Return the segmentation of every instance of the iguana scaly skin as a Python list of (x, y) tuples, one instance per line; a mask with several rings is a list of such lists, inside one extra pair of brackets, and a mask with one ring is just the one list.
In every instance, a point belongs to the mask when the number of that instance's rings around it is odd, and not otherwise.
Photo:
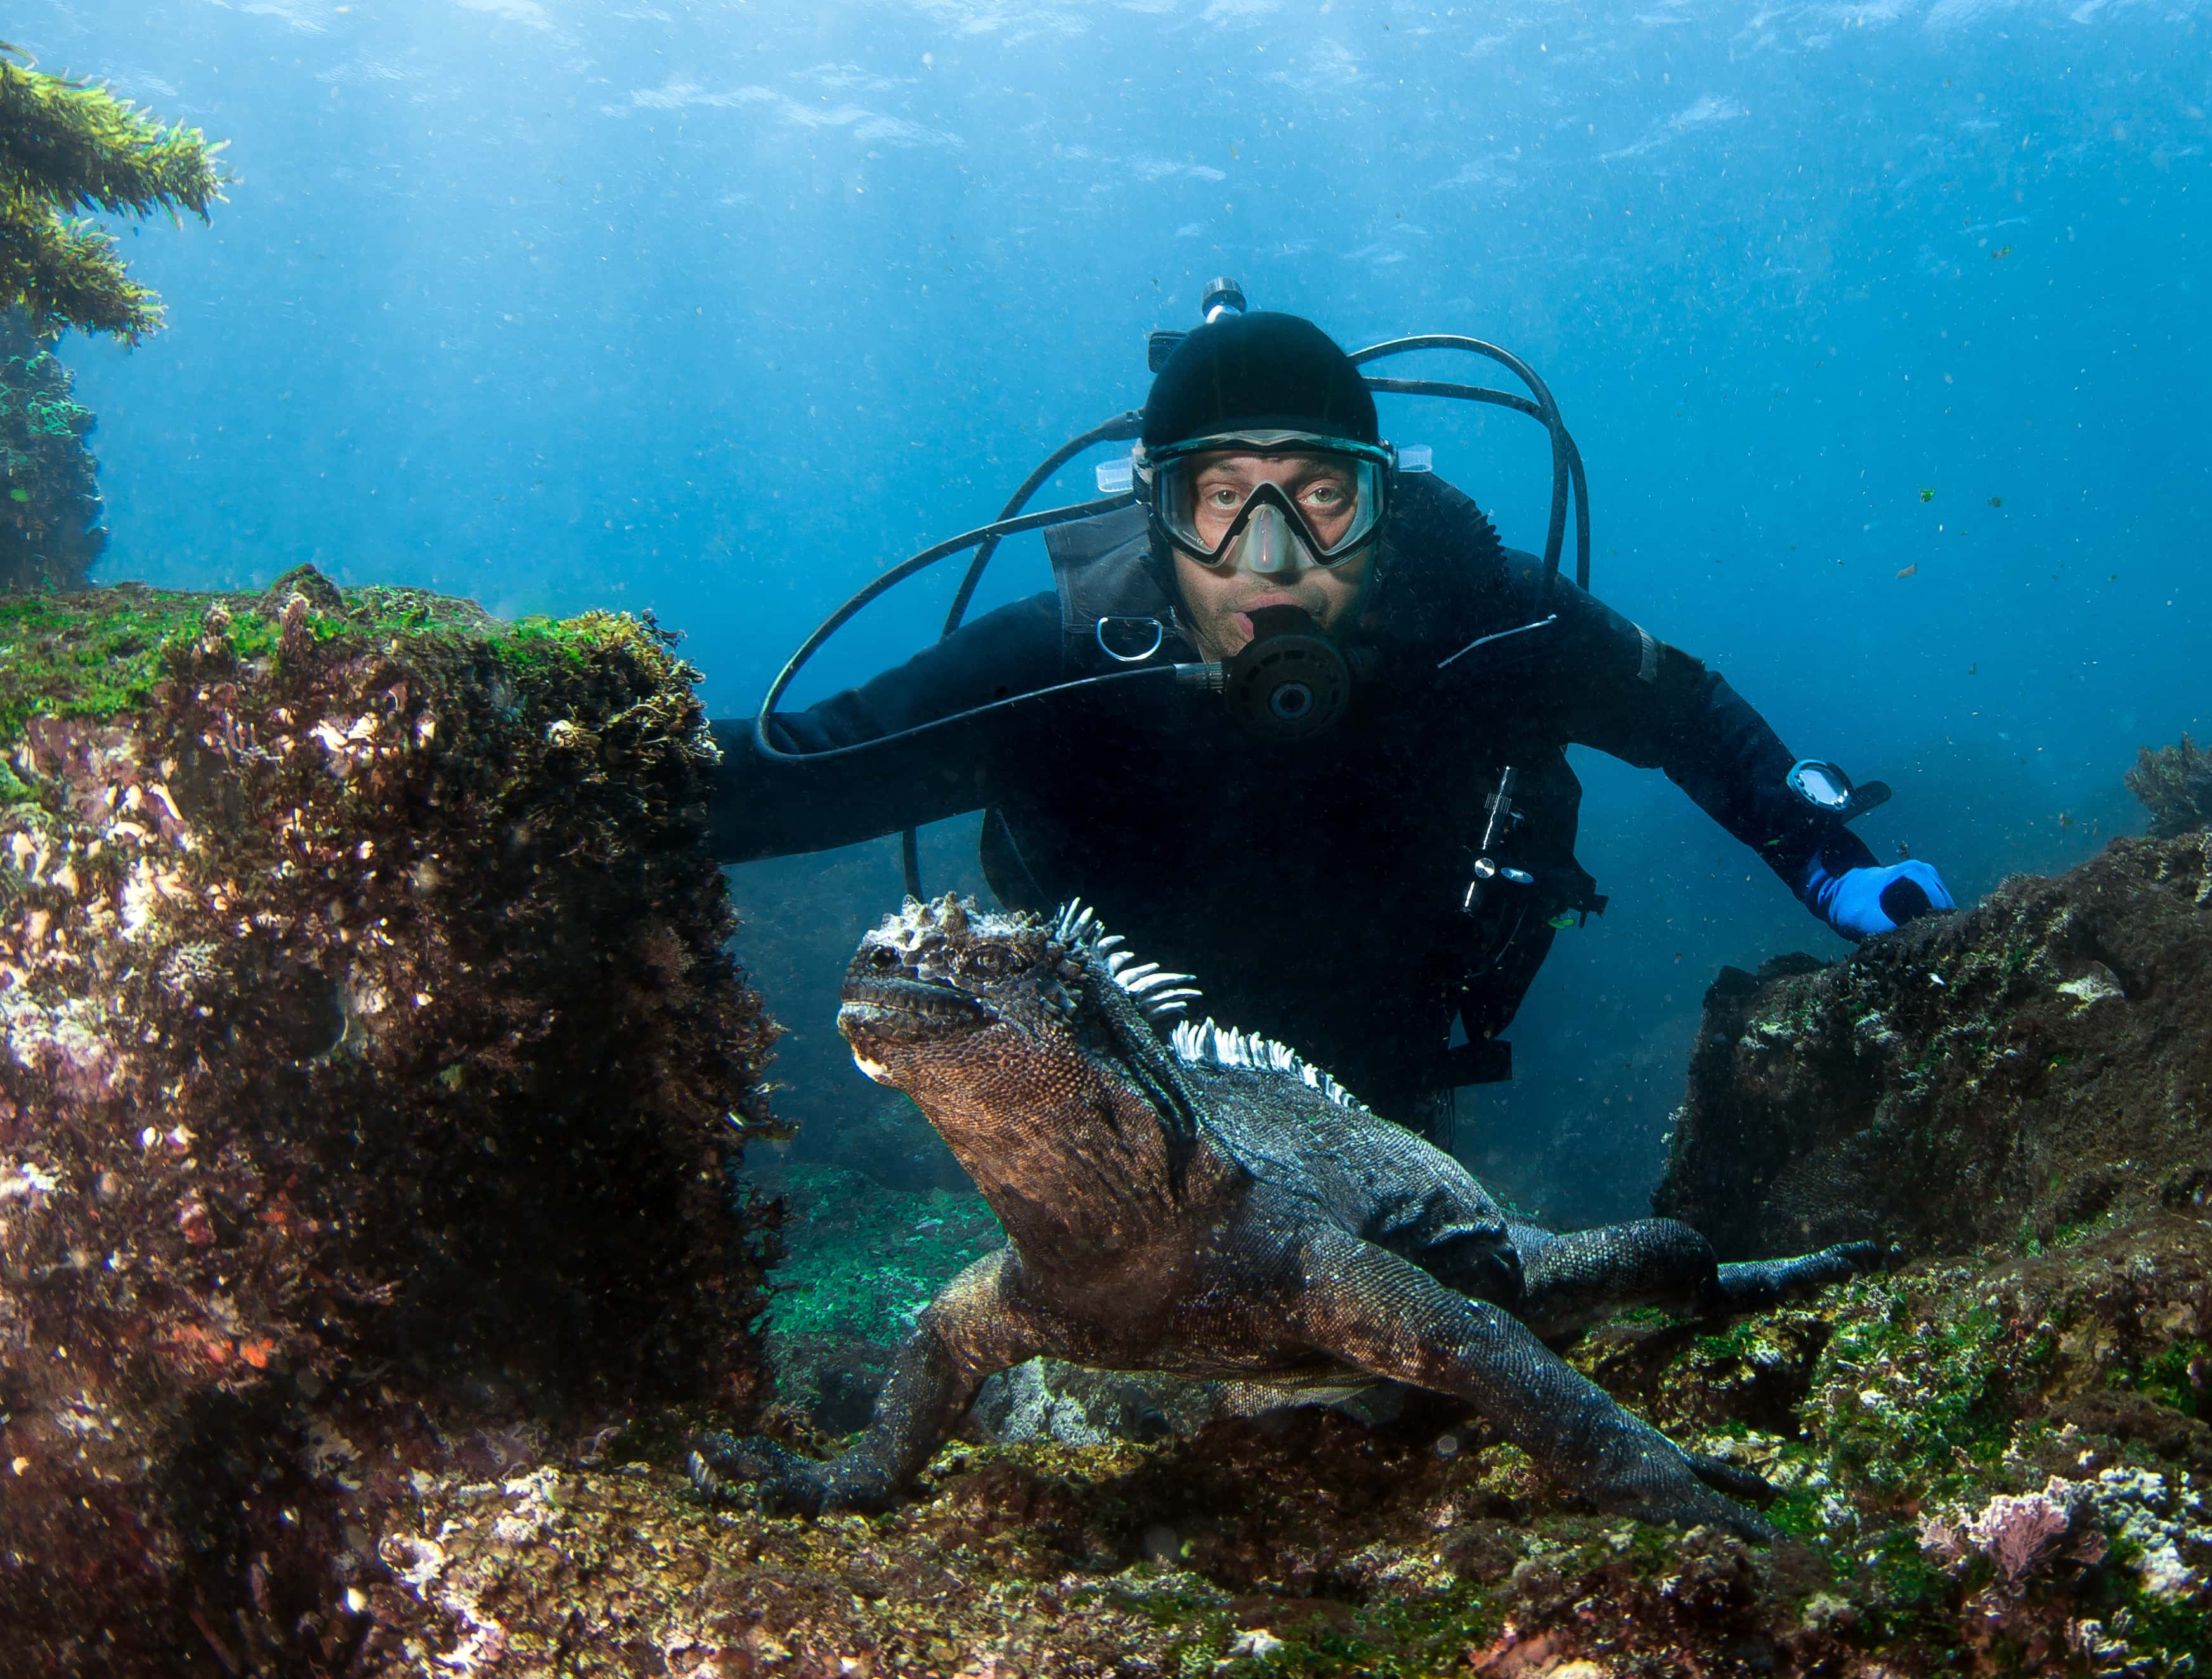
[(923, 1311), (859, 1443), (830, 1463), (803, 1459), (766, 1440), (702, 1436), (690, 1462), (694, 1482), (709, 1498), (732, 1498), (750, 1482), (764, 1504), (807, 1511), (883, 1507), (927, 1458), (988, 1375), (1041, 1355), (1085, 1366), (1291, 1387), (1353, 1387), (1386, 1377), (1461, 1398), (1559, 1483), (1610, 1512), (1772, 1537), (1759, 1517), (1731, 1497), (1771, 1495), (1758, 1476), (1686, 1452), (1626, 1411), (1553, 1351), (1606, 1312), (1639, 1303), (1702, 1316), (1753, 1309), (1869, 1268), (1875, 1249), (1861, 1243), (1791, 1259), (1719, 1266), (1705, 1239), (1676, 1221), (1650, 1220), (1558, 1235), (1511, 1221), (1452, 1157), (1366, 1109), (1285, 1047), (1212, 1025), (1160, 1027), (1195, 996), (1184, 979), (1135, 962), (1075, 906), (1052, 921), (990, 913), (951, 896), (906, 908), (865, 936), (844, 981), (839, 1024), (864, 1072), (909, 1094), (954, 1151), (1004, 1225), (1008, 1243), (967, 1268)]

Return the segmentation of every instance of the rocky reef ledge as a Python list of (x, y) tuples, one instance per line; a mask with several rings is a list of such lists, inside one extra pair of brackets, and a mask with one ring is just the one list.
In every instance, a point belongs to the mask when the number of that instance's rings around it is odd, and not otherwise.
[[(610, 616), (506, 627), (454, 603), (298, 577), (258, 601), (108, 594), (0, 606), (0, 1671), (955, 1679), (1475, 1675), (1516, 1679), (2212, 1674), (2212, 1222), (2208, 1222), (2212, 844), (2195, 805), (2057, 879), (2012, 881), (1976, 910), (1870, 943), (1836, 966), (1794, 958), (1715, 986), (1662, 1199), (1743, 1252), (1865, 1232), (1897, 1244), (1899, 1265), (1807, 1305), (1724, 1327), (1624, 1313), (1576, 1350), (1581, 1367), (1684, 1442), (1759, 1468), (1780, 1488), (1771, 1550), (1577, 1511), (1462, 1410), (1419, 1393), (1354, 1416), (1317, 1408), (1206, 1421), (1059, 1371), (1022, 1379), (1056, 1402), (972, 1421), (890, 1512), (805, 1519), (693, 1503), (679, 1470), (688, 1404), (821, 1452), (858, 1418), (859, 1360), (833, 1403), (768, 1400), (754, 1343), (768, 1213), (726, 1193), (773, 1030), (722, 952), (727, 911), (696, 840), (702, 744), (687, 674), (649, 626)], [(947, 1221), (911, 1207), (853, 1227), (870, 1265)], [(2161, 761), (2162, 785), (2185, 804), (2194, 761)], [(1009, 1438), (1032, 1410), (1060, 1438)]]
[(465, 1669), (497, 1655), (497, 1629), (423, 1561), (439, 1543), (418, 1526), (424, 1488), (465, 1487), (537, 1509), (556, 1464), (592, 1458), (614, 1430), (671, 1401), (744, 1411), (753, 1403), (767, 1214), (732, 1201), (729, 1174), (747, 1130), (769, 1127), (762, 1075), (775, 1029), (724, 948), (732, 928), (720, 877), (700, 846), (710, 743), (686, 667), (649, 622), (608, 615), (503, 624), (465, 603), (403, 590), (339, 591), (305, 567), (263, 596), (184, 596), (132, 588), (0, 599), (0, 1671), (223, 1674)]

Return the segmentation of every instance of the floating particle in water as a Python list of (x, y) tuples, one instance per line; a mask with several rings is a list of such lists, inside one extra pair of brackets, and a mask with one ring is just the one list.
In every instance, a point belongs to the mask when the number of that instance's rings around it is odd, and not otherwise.
[(1966, 673), (1970, 677), (1978, 675), (1978, 662), (1972, 662), (1967, 668)]
[(1912, 576), (1917, 573), (1917, 562), (1907, 566), (1897, 571), (1896, 577), (1900, 579)]
[(1935, 498), (1936, 491), (1931, 488), (1920, 488), (1918, 492), (1920, 499), (1923, 503), (1931, 502)]
[(1990, 255), (1992, 260), (2002, 259), (2009, 256), (2012, 252), (2013, 247), (2007, 244), (1991, 252)]
[(1993, 508), (2001, 508), (2003, 504), (2002, 496), (1991, 496), (1989, 500), (1989, 506)]
[(10, 499), (19, 503), (27, 502), (30, 499), (30, 492), (21, 487), (14, 487), (9, 489)]

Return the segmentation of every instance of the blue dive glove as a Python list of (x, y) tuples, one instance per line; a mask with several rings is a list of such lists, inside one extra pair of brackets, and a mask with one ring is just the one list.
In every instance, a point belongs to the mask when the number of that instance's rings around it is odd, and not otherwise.
[(1926, 912), (1954, 910), (1956, 905), (1934, 868), (1924, 861), (1909, 860), (1888, 866), (1867, 865), (1830, 873), (1823, 859), (1816, 855), (1799, 890), (1799, 896), (1838, 934), (1854, 942), (1892, 930)]

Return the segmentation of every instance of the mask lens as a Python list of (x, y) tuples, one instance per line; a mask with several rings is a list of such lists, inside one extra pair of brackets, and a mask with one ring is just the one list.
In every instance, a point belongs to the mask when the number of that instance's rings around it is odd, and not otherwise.
[(1291, 559), (1288, 545), (1294, 540), (1314, 564), (1332, 565), (1349, 557), (1371, 536), (1383, 514), (1388, 469), (1382, 459), (1338, 451), (1258, 453), (1224, 449), (1187, 453), (1160, 463), (1153, 475), (1155, 513), (1177, 545), (1214, 565), (1237, 561), (1261, 572), (1281, 569)]

